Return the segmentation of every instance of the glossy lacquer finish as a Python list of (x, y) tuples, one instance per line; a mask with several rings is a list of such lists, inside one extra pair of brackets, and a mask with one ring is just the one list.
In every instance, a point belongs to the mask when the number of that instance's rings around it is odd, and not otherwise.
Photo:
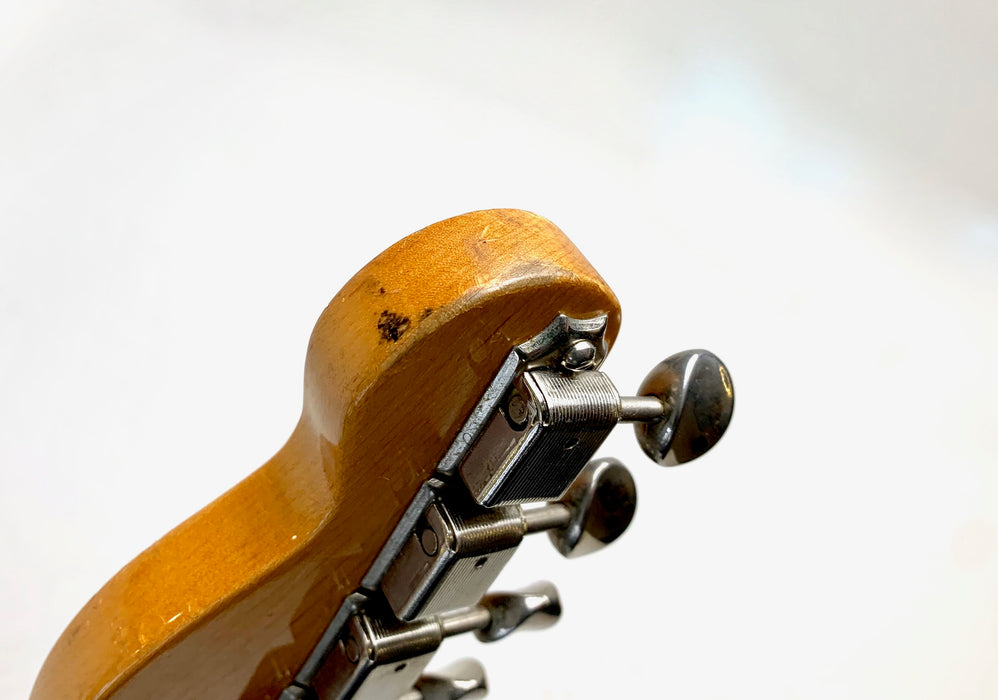
[(610, 343), (619, 329), (620, 309), (611, 291), (572, 244), (548, 220), (518, 210), (492, 210), (464, 215), (425, 228), (384, 252), (349, 281), (321, 315), (310, 340), (306, 360), (303, 415), (286, 445), (263, 467), (153, 545), (108, 582), (70, 624), (49, 655), (32, 692), (32, 700), (188, 698), (275, 698), (297, 670), (345, 596), (354, 590), (417, 489), (433, 469), (510, 348), (537, 334), (560, 312), (579, 318), (608, 314)]

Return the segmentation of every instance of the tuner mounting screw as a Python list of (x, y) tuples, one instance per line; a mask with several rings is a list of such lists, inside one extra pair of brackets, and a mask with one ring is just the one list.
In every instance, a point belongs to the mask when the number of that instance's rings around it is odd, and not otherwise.
[(571, 343), (564, 355), (562, 359), (562, 363), (565, 368), (574, 371), (580, 371), (590, 369), (596, 365), (598, 354), (596, 346), (590, 340), (584, 339), (578, 339)]
[(516, 426), (521, 427), (526, 423), (529, 414), (528, 403), (518, 391), (514, 390), (507, 403), (507, 416)]
[(424, 523), (424, 528), (419, 536), (420, 545), (423, 551), (426, 555), (431, 557), (436, 555), (439, 550), (439, 542), (436, 533), (428, 523)]

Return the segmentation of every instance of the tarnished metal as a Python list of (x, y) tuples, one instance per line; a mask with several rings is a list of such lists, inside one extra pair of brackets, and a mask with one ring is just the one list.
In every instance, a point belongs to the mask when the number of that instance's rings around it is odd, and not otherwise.
[(424, 483), (400, 520), (386, 544), (381, 551), (362, 581), (362, 586), (368, 590), (376, 590), (389, 566), (398, 555), (408, 538), (418, 519), (422, 514), (427, 506), (436, 496), (444, 485), (436, 478), (432, 478)]
[[(605, 336), (608, 320), (604, 314), (588, 319), (575, 319), (560, 313), (540, 334), (512, 349), (437, 467), (438, 474), (445, 476), (452, 474), (465, 458), (469, 449), (477, 440), (507, 394), (515, 378), (525, 370), (543, 367), (564, 367), (569, 370), (598, 368), (606, 356), (607, 346)], [(589, 347), (579, 346), (582, 341)]]
[(510, 398), (491, 420), (461, 466), (461, 475), (475, 501), (487, 506), (555, 499), (562, 494), (618, 422), (620, 414), (619, 395), (607, 375), (597, 371), (568, 372), (549, 369), (527, 371), (515, 382)]
[(476, 606), (450, 611), (411, 622), (398, 622), (387, 608), (375, 606), (351, 617), (343, 634), (316, 679), (316, 690), (319, 700), (382, 700), (403, 696), (415, 685), (430, 659), (445, 638), (472, 631), (480, 641), (490, 642), (503, 638), (516, 629), (543, 629), (557, 622), (561, 609), (557, 591), (551, 583), (540, 582), (518, 591), (488, 594)]
[(542, 506), (523, 510), (523, 520), (525, 529), (528, 534), (564, 527), (568, 525), (572, 518), (572, 514), (568, 507), (561, 503), (547, 503)]
[(689, 350), (671, 356), (656, 366), (643, 381), (638, 392), (642, 396), (653, 397), (662, 403), (662, 416), (635, 425), (635, 431), (639, 444), (648, 456), (661, 465), (673, 466), (690, 461), (705, 453), (718, 442), (730, 423), (734, 406), (734, 389), (728, 369), (717, 356), (705, 350)]
[(413, 690), (400, 697), (399, 700), (477, 700), (487, 695), (487, 679), (484, 669), (480, 663), (473, 659), (461, 659), (445, 667), (439, 671), (425, 674), (418, 679)]
[(509, 507), (490, 509), (481, 507), (466, 498), (452, 499), (451, 505), (441, 499), (430, 504), (411, 533), (407, 542), (387, 572), (382, 583), (382, 589), (395, 614), (403, 621), (474, 604), (482, 597), (515, 551), (524, 535), (524, 527), (519, 507)]
[(452, 475), (462, 461), (473, 444), (479, 439), (481, 432), (506, 396), (511, 385), (523, 365), (523, 358), (514, 348), (507, 356), (502, 365), (451, 444), (436, 468), (437, 473), (444, 477)]
[(364, 612), (358, 612), (351, 617), (344, 632), (314, 682), (319, 700), (383, 700), (400, 696), (411, 688), (427, 665), (443, 639), (443, 633), (437, 620), (433, 619), (399, 625), (387, 611), (375, 607)]
[(367, 596), (359, 592), (355, 592), (346, 598), (330, 622), (322, 637), (297, 674), (294, 683), (282, 693), (279, 700), (296, 700), (301, 697), (301, 689), (309, 687), (318, 671), (322, 668), (333, 649), (345, 624), (364, 604), (367, 600)]
[(709, 351), (695, 350), (671, 356), (649, 373), (636, 396), (620, 396), (609, 378), (598, 370), (606, 354), (606, 317), (579, 320), (560, 315), (537, 337), (513, 348), (437, 466), (435, 475), (423, 484), (364, 577), (361, 588), (345, 600), (295, 680), (283, 693), (280, 700), (302, 700), (315, 690), (320, 700), (448, 700), (480, 698), (486, 690), (480, 665), (438, 675), (420, 675), (444, 638), (470, 631), (484, 641), (494, 641), (519, 628), (542, 628), (556, 621), (561, 609), (554, 586), (542, 583), (513, 593), (484, 594), (526, 534), (547, 531), (558, 552), (570, 558), (601, 549), (627, 529), (636, 508), (636, 489), (629, 471), (615, 459), (588, 460), (618, 422), (634, 422), (641, 448), (656, 462), (672, 466), (703, 454), (720, 439), (731, 419), (735, 395), (726, 366)]
[[(425, 482), (362, 580), (362, 589), (348, 597), (331, 620), (320, 641), (296, 675), (295, 680), (282, 695), (282, 700), (292, 700), (298, 697), (301, 690), (309, 687), (314, 677), (330, 654), (348, 619), (370, 592), (378, 590), (384, 575), (409, 538), (416, 521), (428, 504), (465, 458), (488, 422), (507, 398), (514, 379), (529, 368), (563, 366), (567, 355), (578, 357), (580, 351), (571, 344), (582, 339), (592, 344), (595, 355), (590, 363), (594, 369), (605, 359), (607, 347), (604, 337), (607, 325), (606, 315), (587, 319), (574, 319), (560, 314), (537, 336), (511, 349), (503, 363), (436, 468), (436, 475)], [(569, 365), (577, 361), (568, 359)]]
[(636, 504), (636, 492), (633, 479), (624, 465), (617, 460), (606, 458), (590, 461), (559, 501), (528, 509), (517, 505), (485, 508), (466, 498), (453, 498), (449, 505), (444, 497), (430, 504), (382, 581), (382, 592), (399, 620), (411, 620), (472, 604), (484, 595), (526, 534), (548, 531), (558, 551), (566, 557), (575, 557), (595, 551), (615, 540), (629, 526)]
[(478, 609), (489, 612), (489, 622), (475, 631), (476, 637), (481, 641), (487, 642), (496, 641), (505, 637), (517, 629), (539, 630), (548, 628), (557, 622), (561, 614), (561, 607), (558, 592), (552, 583), (539, 582), (522, 590), (509, 593), (495, 593), (487, 595), (482, 601)]
[(578, 557), (598, 550), (616, 540), (629, 526), (636, 508), (636, 488), (633, 478), (627, 468), (620, 462), (612, 458), (601, 458), (590, 462), (561, 499), (561, 504), (569, 514), (568, 520), (563, 526), (549, 530), (549, 536), (559, 553), (567, 557)]
[(594, 357), (582, 369), (597, 369), (605, 358), (608, 348), (605, 336), (608, 320), (604, 314), (588, 319), (575, 319), (560, 313), (540, 334), (516, 347), (516, 351), (523, 360), (525, 368), (532, 369), (540, 367), (565, 366), (573, 363), (572, 357), (577, 355), (576, 344), (580, 341), (587, 341), (593, 347)]

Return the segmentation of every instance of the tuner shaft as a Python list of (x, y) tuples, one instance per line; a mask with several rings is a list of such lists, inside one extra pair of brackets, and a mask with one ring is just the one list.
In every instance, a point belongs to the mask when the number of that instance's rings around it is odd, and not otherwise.
[(567, 506), (559, 502), (545, 504), (541, 507), (523, 510), (522, 515), (525, 532), (528, 534), (566, 527), (571, 520), (572, 512)]
[(473, 631), (483, 629), (491, 623), (491, 616), (488, 610), (481, 606), (473, 608), (442, 613), (438, 617), (442, 636), (446, 638)]
[(665, 414), (665, 407), (662, 400), (654, 396), (620, 396), (620, 422), (648, 422), (657, 420)]

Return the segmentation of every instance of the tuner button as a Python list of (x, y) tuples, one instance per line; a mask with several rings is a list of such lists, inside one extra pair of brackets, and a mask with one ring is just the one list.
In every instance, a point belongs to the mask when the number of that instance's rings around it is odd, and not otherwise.
[(414, 686), (420, 700), (473, 700), (485, 697), (487, 693), (487, 681), (484, 669), (480, 663), (473, 659), (461, 659), (447, 666), (439, 672), (423, 674)]
[(524, 589), (508, 593), (490, 593), (481, 600), (479, 607), (489, 612), (490, 618), (488, 624), (475, 632), (476, 637), (483, 642), (497, 641), (517, 629), (544, 629), (553, 625), (560, 618), (561, 608), (558, 593), (553, 584), (546, 582), (538, 582)]
[(618, 460), (611, 458), (603, 458), (590, 461), (571, 485), (560, 501), (570, 512), (568, 523), (562, 527), (549, 531), (549, 536), (556, 549), (565, 557), (572, 558), (585, 555), (602, 548), (617, 539), (629, 526), (636, 508), (636, 486), (628, 469)]
[(650, 458), (661, 465), (673, 466), (693, 460), (706, 452), (719, 441), (729, 424), (734, 407), (734, 393), (729, 371), (717, 356), (705, 350), (689, 350), (671, 356), (656, 366), (644, 380), (638, 392), (641, 396), (654, 396), (663, 403), (663, 415), (656, 420), (635, 424), (635, 432), (641, 447)]

